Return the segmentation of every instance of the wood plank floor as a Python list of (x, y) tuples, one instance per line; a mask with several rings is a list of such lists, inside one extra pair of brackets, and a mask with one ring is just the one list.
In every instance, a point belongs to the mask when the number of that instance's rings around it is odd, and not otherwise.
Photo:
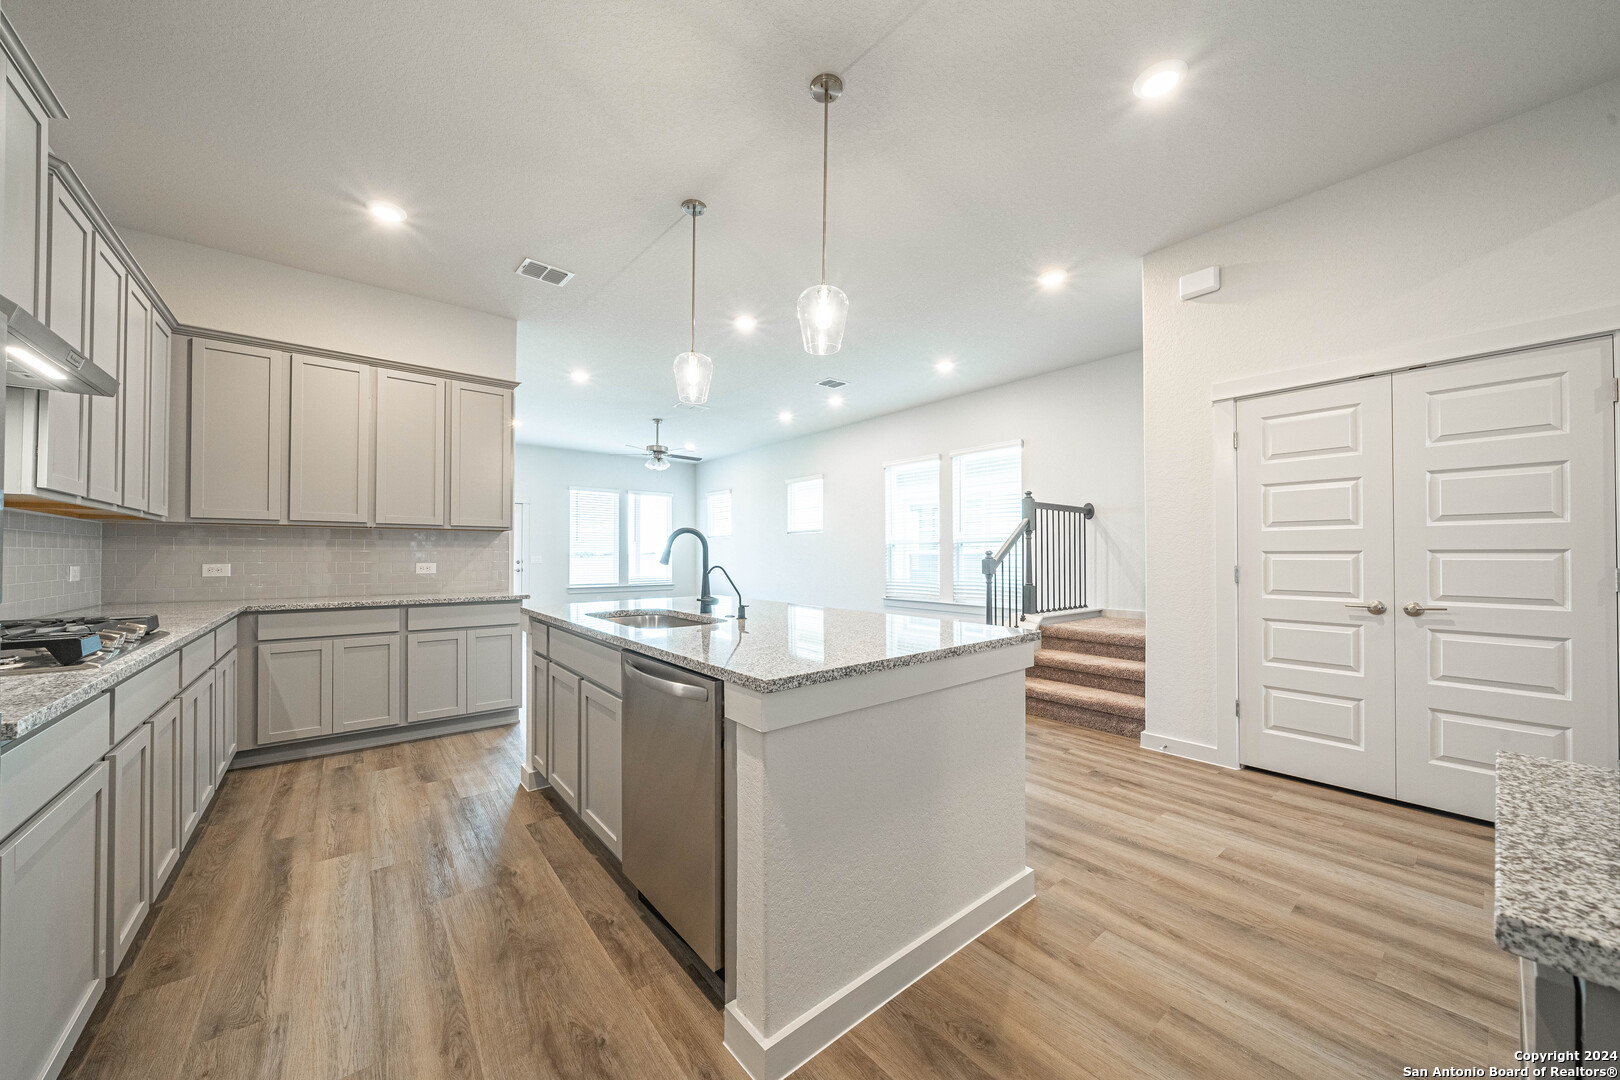
[[(1508, 1064), (1517, 1045), (1516, 965), (1491, 944), (1492, 834), (1488, 827), (1250, 771), (1237, 773), (1146, 752), (1122, 739), (1033, 718), (1028, 722), (1028, 847), (1038, 898), (941, 966), (802, 1069), (803, 1080), (1175, 1077), (1395, 1077), (1405, 1065)], [(64, 1076), (90, 1078), (676, 1078), (745, 1078), (722, 1046), (722, 1018), (650, 932), (618, 885), (544, 798), (516, 787), (522, 735), (512, 727), (231, 773), (176, 881), (78, 1046)]]

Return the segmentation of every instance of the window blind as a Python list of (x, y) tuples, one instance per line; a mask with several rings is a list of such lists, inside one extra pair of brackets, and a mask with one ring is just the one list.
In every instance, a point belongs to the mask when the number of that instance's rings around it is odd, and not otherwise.
[(570, 489), (569, 496), (569, 586), (612, 585), (619, 583), (619, 491)]
[(885, 574), (885, 596), (896, 599), (934, 600), (940, 597), (940, 460), (934, 458), (886, 466), (884, 470), (886, 531)]
[(667, 493), (630, 492), (628, 504), (629, 567), (628, 581), (632, 583), (668, 583), (672, 581), (672, 567), (659, 562), (673, 525), (673, 496)]
[(706, 496), (707, 531), (710, 536), (728, 536), (732, 534), (732, 492), (728, 489), (710, 492)]
[(1005, 541), (1022, 516), (1021, 445), (1007, 446), (952, 455), (953, 489), (953, 582), (955, 603), (983, 604), (985, 597), (985, 584), (981, 566), (986, 551), (993, 551)]
[(787, 532), (792, 533), (821, 531), (823, 527), (823, 476), (813, 476), (788, 481), (788, 515)]

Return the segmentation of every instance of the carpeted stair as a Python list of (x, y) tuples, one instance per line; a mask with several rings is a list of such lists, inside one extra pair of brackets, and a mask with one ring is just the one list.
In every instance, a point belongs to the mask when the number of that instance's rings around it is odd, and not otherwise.
[(1141, 619), (1093, 618), (1043, 625), (1041, 644), (1026, 678), (1026, 709), (1029, 714), (1133, 738), (1140, 736), (1145, 722), (1145, 624)]

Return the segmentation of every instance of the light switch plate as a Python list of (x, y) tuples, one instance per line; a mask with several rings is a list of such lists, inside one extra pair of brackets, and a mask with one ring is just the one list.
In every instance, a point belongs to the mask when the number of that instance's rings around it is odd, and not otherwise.
[(206, 578), (215, 577), (231, 577), (231, 564), (202, 564), (202, 576)]
[(416, 565), (416, 572), (418, 575), (427, 574), (436, 574), (436, 562), (418, 562)]

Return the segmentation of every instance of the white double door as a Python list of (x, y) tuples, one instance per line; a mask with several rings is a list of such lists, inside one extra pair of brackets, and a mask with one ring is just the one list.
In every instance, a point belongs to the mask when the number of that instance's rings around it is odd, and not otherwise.
[(1603, 338), (1302, 390), (1238, 403), (1238, 483), (1240, 759), (1243, 763), (1483, 819), (1494, 819), (1494, 761), (1498, 749), (1614, 767), (1620, 735), (1616, 696), (1616, 517), (1613, 340)]

